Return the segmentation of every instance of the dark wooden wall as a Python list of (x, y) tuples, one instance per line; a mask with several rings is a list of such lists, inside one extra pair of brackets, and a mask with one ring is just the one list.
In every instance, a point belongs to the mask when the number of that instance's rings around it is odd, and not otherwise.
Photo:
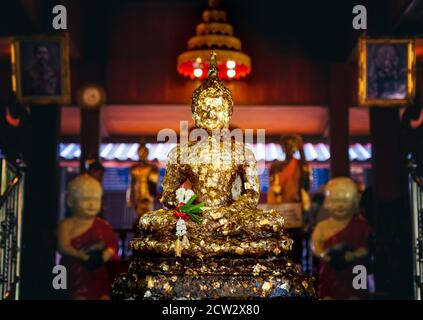
[[(194, 34), (196, 22), (201, 21), (201, 10), (193, 10), (193, 6), (162, 6), (151, 4), (128, 3), (120, 7), (110, 23), (110, 32), (108, 41), (107, 88), (109, 103), (130, 104), (174, 104), (189, 103), (192, 92), (199, 82), (188, 80), (176, 73), (176, 56), (186, 49), (187, 39)], [(246, 53), (252, 58), (252, 73), (244, 80), (231, 82), (227, 85), (233, 90), (235, 102), (239, 104), (297, 105), (321, 105), (327, 102), (327, 63), (309, 60), (300, 50), (282, 50), (254, 34), (243, 40)]]

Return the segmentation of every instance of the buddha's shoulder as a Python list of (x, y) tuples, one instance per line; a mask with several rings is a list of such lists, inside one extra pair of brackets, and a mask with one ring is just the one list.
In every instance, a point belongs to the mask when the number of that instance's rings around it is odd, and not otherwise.
[(181, 144), (179, 143), (177, 144), (169, 150), (168, 155), (169, 156), (173, 155), (177, 155), (181, 153), (181, 151), (182, 151), (195, 147), (201, 147), (208, 144), (208, 140), (201, 140), (199, 141), (188, 141), (188, 143)]
[(177, 144), (172, 148), (171, 148), (167, 156), (168, 162), (171, 161), (169, 162), (175, 161), (179, 159), (182, 151), (185, 150), (185, 151), (189, 149), (193, 144), (190, 142), (186, 145)]
[[(182, 151), (194, 151), (198, 149), (206, 148), (210, 147), (210, 140), (203, 140), (198, 142), (196, 141), (191, 141), (187, 143), (189, 144), (184, 145), (178, 144), (171, 148), (167, 155), (168, 160), (177, 160), (180, 156)], [(238, 151), (247, 157), (247, 158), (254, 157), (254, 152), (252, 146), (234, 139), (230, 141), (231, 146), (231, 150)]]
[(167, 156), (168, 158), (173, 157), (178, 155), (180, 151), (180, 146), (178, 143), (176, 146), (172, 147), (169, 151)]
[[(253, 147), (249, 144), (245, 143), (241, 143), (244, 149), (251, 153), (253, 153)], [(239, 143), (238, 141), (237, 143)]]
[(237, 141), (235, 142), (240, 144), (239, 145), (239, 148), (242, 148), (244, 155), (245, 159), (253, 161), (255, 161), (255, 158), (254, 151), (251, 145), (250, 144), (242, 143), (241, 143)]

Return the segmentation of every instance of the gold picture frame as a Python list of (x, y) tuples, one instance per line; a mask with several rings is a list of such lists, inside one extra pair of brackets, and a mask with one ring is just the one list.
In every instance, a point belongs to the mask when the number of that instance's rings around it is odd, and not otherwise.
[(416, 69), (415, 40), (410, 38), (396, 39), (377, 39), (364, 37), (359, 39), (358, 85), (358, 101), (360, 106), (368, 107), (375, 106), (403, 106), (412, 103), (415, 95), (416, 85)]
[(11, 44), (12, 82), (12, 89), (15, 93), (18, 101), (25, 104), (70, 104), (71, 99), (70, 92), (69, 40), (68, 33), (56, 35), (45, 35), (23, 36), (13, 38)]

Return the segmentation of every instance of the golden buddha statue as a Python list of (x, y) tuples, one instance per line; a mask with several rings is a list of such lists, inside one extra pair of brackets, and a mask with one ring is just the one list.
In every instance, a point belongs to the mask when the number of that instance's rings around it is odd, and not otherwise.
[(147, 160), (149, 151), (145, 144), (141, 143), (138, 149), (139, 162), (130, 168), (130, 182), (127, 194), (127, 203), (129, 207), (133, 206), (137, 215), (138, 220), (143, 214), (153, 210), (154, 201), (156, 194), (156, 189), (159, 177), (157, 166), (148, 162)]
[[(179, 298), (197, 299), (299, 296), (313, 297), (314, 292), (311, 280), (299, 274), (298, 269), (284, 256), (291, 250), (292, 241), (284, 231), (284, 219), (277, 211), (258, 209), (259, 189), (256, 161), (252, 149), (243, 143), (232, 138), (228, 130), (233, 108), (232, 92), (219, 80), (215, 52), (211, 56), (208, 77), (193, 93), (192, 104), (192, 117), (201, 139), (179, 144), (169, 152), (166, 174), (163, 183), (163, 193), (161, 201), (166, 207), (141, 216), (139, 223), (139, 236), (131, 242), (134, 258), (127, 274), (116, 281), (113, 290), (116, 297), (127, 297), (160, 299)], [(195, 202), (204, 204), (201, 215), (201, 224), (190, 220), (186, 221), (186, 228), (189, 244), (185, 245), (180, 254), (176, 254), (175, 232), (178, 228), (177, 215), (181, 201), (177, 199), (177, 190), (187, 180), (191, 182), (193, 192), (197, 197)], [(240, 192), (234, 201), (232, 190), (236, 181), (241, 181)]]

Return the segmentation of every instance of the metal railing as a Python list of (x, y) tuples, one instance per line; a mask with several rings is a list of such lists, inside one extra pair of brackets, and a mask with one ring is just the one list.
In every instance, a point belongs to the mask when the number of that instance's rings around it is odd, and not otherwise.
[(21, 255), (21, 234), (23, 206), (24, 182), (24, 174), (4, 159), (0, 157), (0, 252), (0, 300), (18, 300), (19, 294)]
[(415, 170), (411, 170), (410, 179), (410, 195), (412, 214), (413, 238), (413, 256), (414, 274), (415, 280), (414, 285), (415, 295), (415, 299), (422, 300), (423, 292), (423, 182), (422, 178), (415, 174)]

